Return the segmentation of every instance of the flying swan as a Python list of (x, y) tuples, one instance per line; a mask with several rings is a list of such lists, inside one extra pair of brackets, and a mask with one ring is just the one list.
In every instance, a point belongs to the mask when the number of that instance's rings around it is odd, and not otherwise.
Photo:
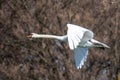
[(68, 29), (67, 34), (68, 35), (61, 36), (49, 35), (43, 34), (31, 33), (31, 35), (26, 36), (29, 38), (48, 38), (55, 39), (67, 42), (68, 41), (70, 49), (75, 51), (73, 52), (75, 53), (74, 56), (76, 68), (79, 69), (84, 65), (84, 63), (86, 60), (88, 53), (88, 48), (92, 48), (96, 47), (103, 48), (108, 48), (110, 47), (105, 44), (98, 41), (94, 39), (93, 40), (94, 33), (92, 31), (82, 27), (72, 24), (67, 24)]

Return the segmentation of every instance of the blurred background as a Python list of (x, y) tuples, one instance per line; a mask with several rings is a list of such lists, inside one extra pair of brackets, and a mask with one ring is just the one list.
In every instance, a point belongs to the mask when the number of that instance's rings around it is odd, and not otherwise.
[[(120, 4), (120, 0), (0, 0), (0, 80), (120, 80)], [(46, 39), (36, 39), (30, 40), (25, 37), (32, 32), (43, 34), (64, 35), (67, 33), (67, 28), (65, 24), (70, 23), (82, 26), (91, 30), (95, 33), (95, 39), (107, 44), (112, 48), (103, 50), (95, 48), (89, 50), (89, 54), (86, 62), (82, 69), (76, 70), (74, 63), (74, 55), (73, 51), (69, 49), (68, 43), (61, 42), (56, 40)]]

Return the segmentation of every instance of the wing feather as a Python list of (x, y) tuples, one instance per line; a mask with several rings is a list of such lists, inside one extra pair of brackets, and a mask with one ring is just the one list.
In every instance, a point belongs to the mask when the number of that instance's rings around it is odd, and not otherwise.
[[(68, 37), (68, 41), (70, 49), (74, 49), (74, 44), (73, 43), (75, 42), (72, 41), (72, 37)], [(72, 36), (72, 32), (71, 34), (69, 30), (68, 29), (68, 34), (66, 35), (71, 36)]]
[(93, 32), (91, 31), (85, 31), (84, 33), (81, 41), (83, 42), (87, 42), (87, 41), (92, 39), (93, 37)]
[[(77, 48), (78, 45), (80, 44), (81, 41), (82, 41), (82, 38), (84, 38), (83, 40), (86, 40), (87, 42), (88, 38), (92, 38), (93, 35), (93, 32), (87, 29), (79, 26), (81, 26), (73, 25), (73, 24), (67, 24), (67, 27), (68, 27), (67, 35), (68, 35), (68, 43), (69, 43), (69, 47), (70, 47), (70, 49), (72, 49), (73, 50), (74, 48)], [(87, 37), (89, 37), (87, 38)], [(85, 33), (85, 34), (84, 34)], [(89, 34), (90, 33), (90, 34)], [(86, 36), (87, 35), (87, 36)]]
[(84, 63), (86, 60), (88, 53), (88, 48), (82, 47), (79, 46), (81, 42), (85, 42), (88, 41), (88, 40), (93, 38), (93, 32), (85, 28), (83, 28), (79, 26), (71, 24), (67, 24), (68, 30), (67, 34), (68, 36), (68, 41), (70, 49), (73, 49), (75, 54), (74, 55), (76, 68), (78, 69), (82, 67), (84, 64)]
[(88, 53), (88, 48), (83, 48), (79, 47), (75, 49), (74, 50), (75, 55), (74, 53), (74, 55), (76, 68), (79, 69), (84, 65), (84, 63), (86, 60)]

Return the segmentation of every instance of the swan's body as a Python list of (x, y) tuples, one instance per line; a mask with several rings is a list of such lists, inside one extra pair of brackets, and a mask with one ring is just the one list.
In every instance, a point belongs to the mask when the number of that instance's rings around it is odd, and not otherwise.
[(75, 56), (75, 60), (76, 68), (78, 69), (82, 67), (83, 64), (84, 66), (84, 63), (86, 60), (88, 53), (88, 48), (95, 47), (108, 48), (110, 47), (105, 44), (93, 39), (94, 34), (93, 33), (93, 32), (85, 28), (75, 25), (71, 24), (67, 24), (68, 29), (67, 34), (67, 35), (62, 36), (48, 35), (40, 34), (32, 33), (32, 35), (27, 36), (30, 38), (48, 38), (57, 39), (63, 41), (68, 41), (70, 49), (74, 50), (75, 55), (74, 58)]

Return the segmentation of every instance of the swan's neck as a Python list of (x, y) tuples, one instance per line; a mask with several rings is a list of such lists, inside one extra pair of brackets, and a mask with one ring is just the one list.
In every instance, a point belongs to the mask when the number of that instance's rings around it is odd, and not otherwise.
[(58, 36), (52, 35), (40, 34), (39, 34), (32, 35), (32, 38), (46, 38), (57, 39), (63, 41), (67, 41), (67, 37), (68, 39), (67, 35), (63, 36)]

